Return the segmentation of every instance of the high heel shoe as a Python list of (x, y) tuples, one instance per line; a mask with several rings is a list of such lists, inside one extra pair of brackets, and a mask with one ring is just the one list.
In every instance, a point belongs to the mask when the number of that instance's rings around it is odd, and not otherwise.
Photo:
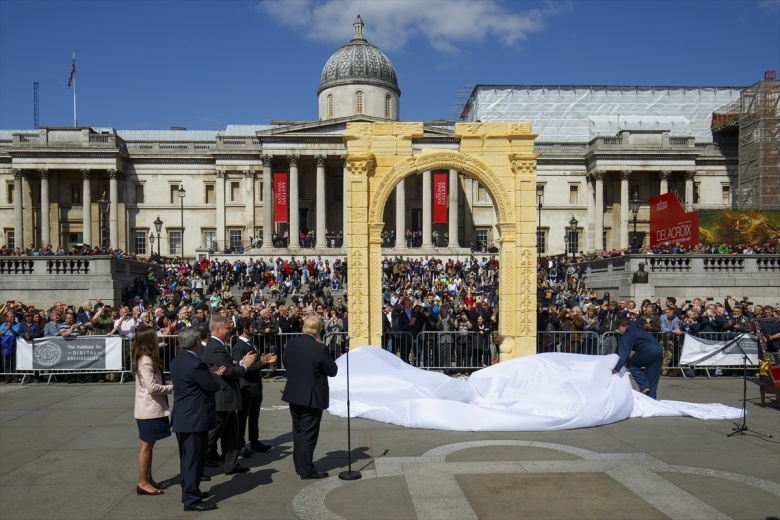
[(152, 492), (148, 491), (144, 489), (137, 485), (136, 492), (138, 496), (145, 495), (163, 495), (164, 491), (157, 489), (156, 491)]

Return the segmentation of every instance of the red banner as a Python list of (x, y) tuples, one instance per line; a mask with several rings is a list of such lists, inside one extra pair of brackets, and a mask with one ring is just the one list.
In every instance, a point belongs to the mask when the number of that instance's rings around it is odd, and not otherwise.
[(699, 211), (686, 213), (683, 207), (674, 193), (670, 192), (650, 199), (650, 246), (661, 245), (671, 245), (692, 246), (699, 243)]
[(440, 224), (447, 223), (447, 181), (448, 173), (433, 173), (433, 224)]
[(283, 172), (277, 172), (274, 176), (274, 223), (288, 223), (288, 174)]

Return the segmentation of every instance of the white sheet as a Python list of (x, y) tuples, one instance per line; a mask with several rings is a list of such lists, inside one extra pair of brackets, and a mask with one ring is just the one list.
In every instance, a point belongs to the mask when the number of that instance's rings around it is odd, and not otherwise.
[[(365, 347), (349, 352), (351, 416), (409, 427), (461, 431), (539, 431), (569, 429), (603, 425), (633, 417), (668, 416), (688, 416), (704, 419), (733, 419), (741, 417), (741, 409), (715, 404), (697, 404), (672, 401), (656, 401), (633, 390), (626, 370), (617, 375), (610, 374), (617, 361), (617, 355), (595, 356), (555, 353), (538, 354), (500, 363), (476, 372), (466, 381), (412, 367), (381, 348)], [(339, 374), (330, 380), (330, 413), (343, 417), (347, 416), (346, 389), (346, 355), (337, 360)]]

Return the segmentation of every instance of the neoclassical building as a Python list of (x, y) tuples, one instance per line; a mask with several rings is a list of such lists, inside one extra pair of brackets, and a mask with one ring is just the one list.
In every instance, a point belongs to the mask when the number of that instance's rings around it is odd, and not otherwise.
[[(310, 121), (276, 121), (269, 125), (246, 126), (230, 125), (221, 130), (125, 130), (89, 127), (0, 131), (0, 242), (14, 246), (70, 245), (101, 243), (145, 255), (158, 248), (162, 254), (192, 256), (264, 239), (256, 254), (277, 255), (270, 235), (316, 231), (316, 248), (325, 248), (326, 231), (344, 232), (345, 248), (351, 238), (346, 228), (347, 124), (398, 121), (401, 92), (394, 67), (385, 54), (365, 39), (363, 19), (357, 16), (352, 39), (332, 55), (323, 68), (318, 93), (318, 119)], [(629, 200), (636, 194), (642, 202), (637, 217), (637, 241), (647, 243), (650, 197), (673, 190), (688, 208), (725, 208), (734, 205), (738, 173), (737, 134), (712, 129), (712, 113), (740, 99), (741, 87), (649, 87), (478, 85), (464, 106), (461, 123), (529, 121), (534, 133), (538, 167), (538, 198), (535, 207), (539, 251), (546, 253), (625, 247), (633, 242)], [(421, 230), (424, 251), (430, 250), (433, 232), (448, 234), (452, 253), (476, 243), (501, 245), (494, 194), (466, 172), (451, 169), (426, 171), (400, 181), (384, 209), (384, 227), (400, 238), (409, 230)], [(461, 144), (453, 121), (425, 121), (422, 134), (411, 138), (412, 153), (433, 149), (457, 150)], [(446, 222), (434, 223), (432, 176), (445, 172), (448, 180)], [(287, 175), (288, 217), (279, 219), (274, 210), (277, 174)], [(403, 239), (388, 254), (403, 253)], [(293, 254), (299, 247), (293, 238), (288, 247)], [(109, 201), (104, 216), (100, 201)], [(155, 221), (162, 223), (158, 238)]]

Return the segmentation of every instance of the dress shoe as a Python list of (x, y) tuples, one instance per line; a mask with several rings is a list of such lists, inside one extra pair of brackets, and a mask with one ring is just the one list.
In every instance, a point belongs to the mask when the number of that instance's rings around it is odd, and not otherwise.
[(266, 452), (272, 449), (272, 446), (270, 445), (265, 444), (261, 442), (259, 442), (250, 445), (252, 450), (256, 451), (257, 452)]
[(210, 493), (205, 491), (200, 493), (200, 497), (201, 499), (205, 499), (209, 497), (210, 495)]
[(214, 460), (207, 460), (203, 463), (205, 467), (216, 468), (221, 466), (222, 462)]
[(153, 487), (154, 487), (159, 490), (163, 490), (168, 489), (168, 486), (164, 484), (160, 484), (155, 482), (152, 482)]
[(136, 492), (138, 496), (145, 495), (152, 495), (154, 496), (159, 495), (163, 495), (164, 491), (157, 489), (154, 492), (148, 491), (144, 489), (137, 485)]
[(207, 504), (202, 502), (198, 502), (189, 506), (186, 505), (183, 507), (184, 511), (197, 511), (201, 512), (206, 511), (217, 509), (217, 504), (213, 503)]
[(329, 476), (327, 472), (315, 472), (317, 471), (305, 476), (301, 476), (302, 481), (303, 480), (316, 479), (320, 479), (325, 478)]
[(255, 452), (251, 449), (246, 447), (242, 447), (239, 451), (239, 455), (246, 458), (251, 457), (254, 453)]
[(209, 476), (203, 475), (200, 480), (202, 482), (212, 481), (211, 480), (211, 478)]
[(227, 472), (225, 472), (225, 475), (230, 475), (249, 472), (250, 468), (238, 465), (231, 471)]

